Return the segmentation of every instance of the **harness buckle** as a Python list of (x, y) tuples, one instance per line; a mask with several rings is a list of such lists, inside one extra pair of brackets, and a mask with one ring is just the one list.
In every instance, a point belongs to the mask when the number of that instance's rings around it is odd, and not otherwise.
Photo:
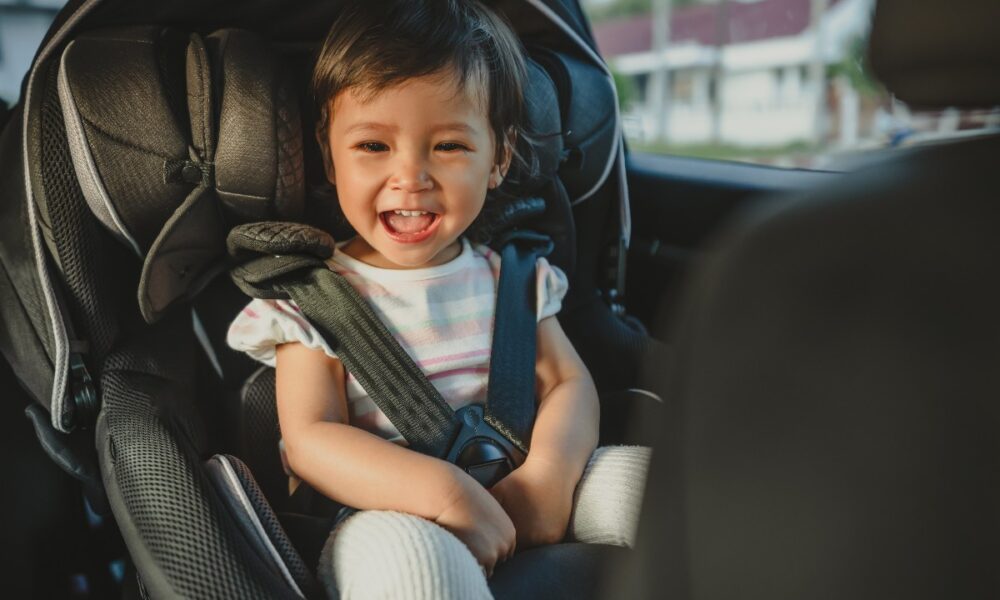
[(523, 463), (526, 456), (484, 419), (484, 406), (480, 404), (470, 404), (455, 411), (461, 424), (461, 428), (447, 455), (446, 460), (457, 465), (486, 488), (490, 488)]

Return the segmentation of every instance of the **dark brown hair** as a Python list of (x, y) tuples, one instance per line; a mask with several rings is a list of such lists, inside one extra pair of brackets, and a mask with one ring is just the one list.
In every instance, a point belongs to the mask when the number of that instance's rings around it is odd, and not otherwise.
[(370, 97), (404, 80), (453, 70), (462, 89), (475, 94), (474, 98), (483, 103), (495, 140), (496, 159), (499, 163), (513, 148), (512, 141), (524, 135), (523, 96), (526, 67), (519, 40), (502, 18), (475, 0), (355, 0), (348, 3), (331, 28), (319, 54), (312, 78), (313, 97), (318, 109), (317, 135), (328, 162), (327, 135), (330, 119), (331, 100), (338, 94), (349, 89)]

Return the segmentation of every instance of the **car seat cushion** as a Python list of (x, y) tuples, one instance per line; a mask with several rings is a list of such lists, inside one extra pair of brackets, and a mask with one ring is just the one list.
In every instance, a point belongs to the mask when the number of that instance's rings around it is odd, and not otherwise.
[(299, 104), (284, 70), (261, 38), (247, 31), (221, 30), (203, 38), (160, 27), (131, 27), (100, 30), (82, 35), (68, 45), (61, 58), (58, 86), (73, 165), (89, 208), (99, 222), (144, 262), (137, 296), (143, 317), (153, 323), (177, 302), (190, 299), (226, 266), (224, 236), (233, 224), (270, 218), (299, 219), (303, 211), (304, 182)]
[(258, 36), (245, 30), (225, 29), (208, 35), (206, 43), (213, 66), (215, 93), (218, 106), (219, 132), (215, 158), (215, 187), (219, 198), (230, 214), (240, 223), (277, 217), (295, 220), (303, 213), (304, 182), (302, 132), (298, 102), (286, 74), (273, 54)]
[(257, 485), (248, 467), (239, 459), (230, 455), (218, 454), (206, 461), (205, 469), (227, 511), (252, 548), (270, 568), (274, 569), (289, 586), (301, 595), (312, 595), (316, 588), (315, 580), (283, 529), (261, 490)]

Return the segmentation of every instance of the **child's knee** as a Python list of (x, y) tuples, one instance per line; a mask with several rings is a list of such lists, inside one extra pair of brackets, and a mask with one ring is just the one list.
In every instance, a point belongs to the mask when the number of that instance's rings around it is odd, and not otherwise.
[(325, 582), (328, 588), (335, 587), (343, 599), (374, 597), (409, 598), (490, 598), (483, 573), (466, 546), (448, 531), (425, 519), (404, 513), (388, 511), (362, 511), (346, 519), (331, 535), (323, 560), (329, 561), (321, 569), (326, 568)]
[(580, 483), (588, 478), (588, 476), (624, 480), (638, 480), (639, 485), (644, 485), (646, 475), (648, 471), (652, 450), (646, 446), (631, 446), (620, 445), (598, 447), (591, 455)]
[(609, 446), (596, 449), (591, 458), (576, 490), (570, 526), (570, 539), (591, 543), (602, 543), (630, 547), (634, 545), (651, 452), (651, 448), (640, 446)]

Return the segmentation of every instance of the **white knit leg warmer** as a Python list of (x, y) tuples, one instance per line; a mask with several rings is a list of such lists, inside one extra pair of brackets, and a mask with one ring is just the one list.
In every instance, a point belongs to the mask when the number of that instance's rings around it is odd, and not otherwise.
[(329, 597), (347, 600), (364, 599), (410, 599), (473, 600), (492, 598), (483, 571), (467, 547), (449, 531), (426, 519), (412, 515), (393, 511), (361, 511), (347, 518), (331, 534), (320, 557), (319, 576)]
[(652, 448), (640, 446), (607, 446), (596, 449), (587, 465), (575, 492), (574, 507), (567, 534), (567, 541), (607, 544), (629, 547), (634, 547), (642, 501)]

